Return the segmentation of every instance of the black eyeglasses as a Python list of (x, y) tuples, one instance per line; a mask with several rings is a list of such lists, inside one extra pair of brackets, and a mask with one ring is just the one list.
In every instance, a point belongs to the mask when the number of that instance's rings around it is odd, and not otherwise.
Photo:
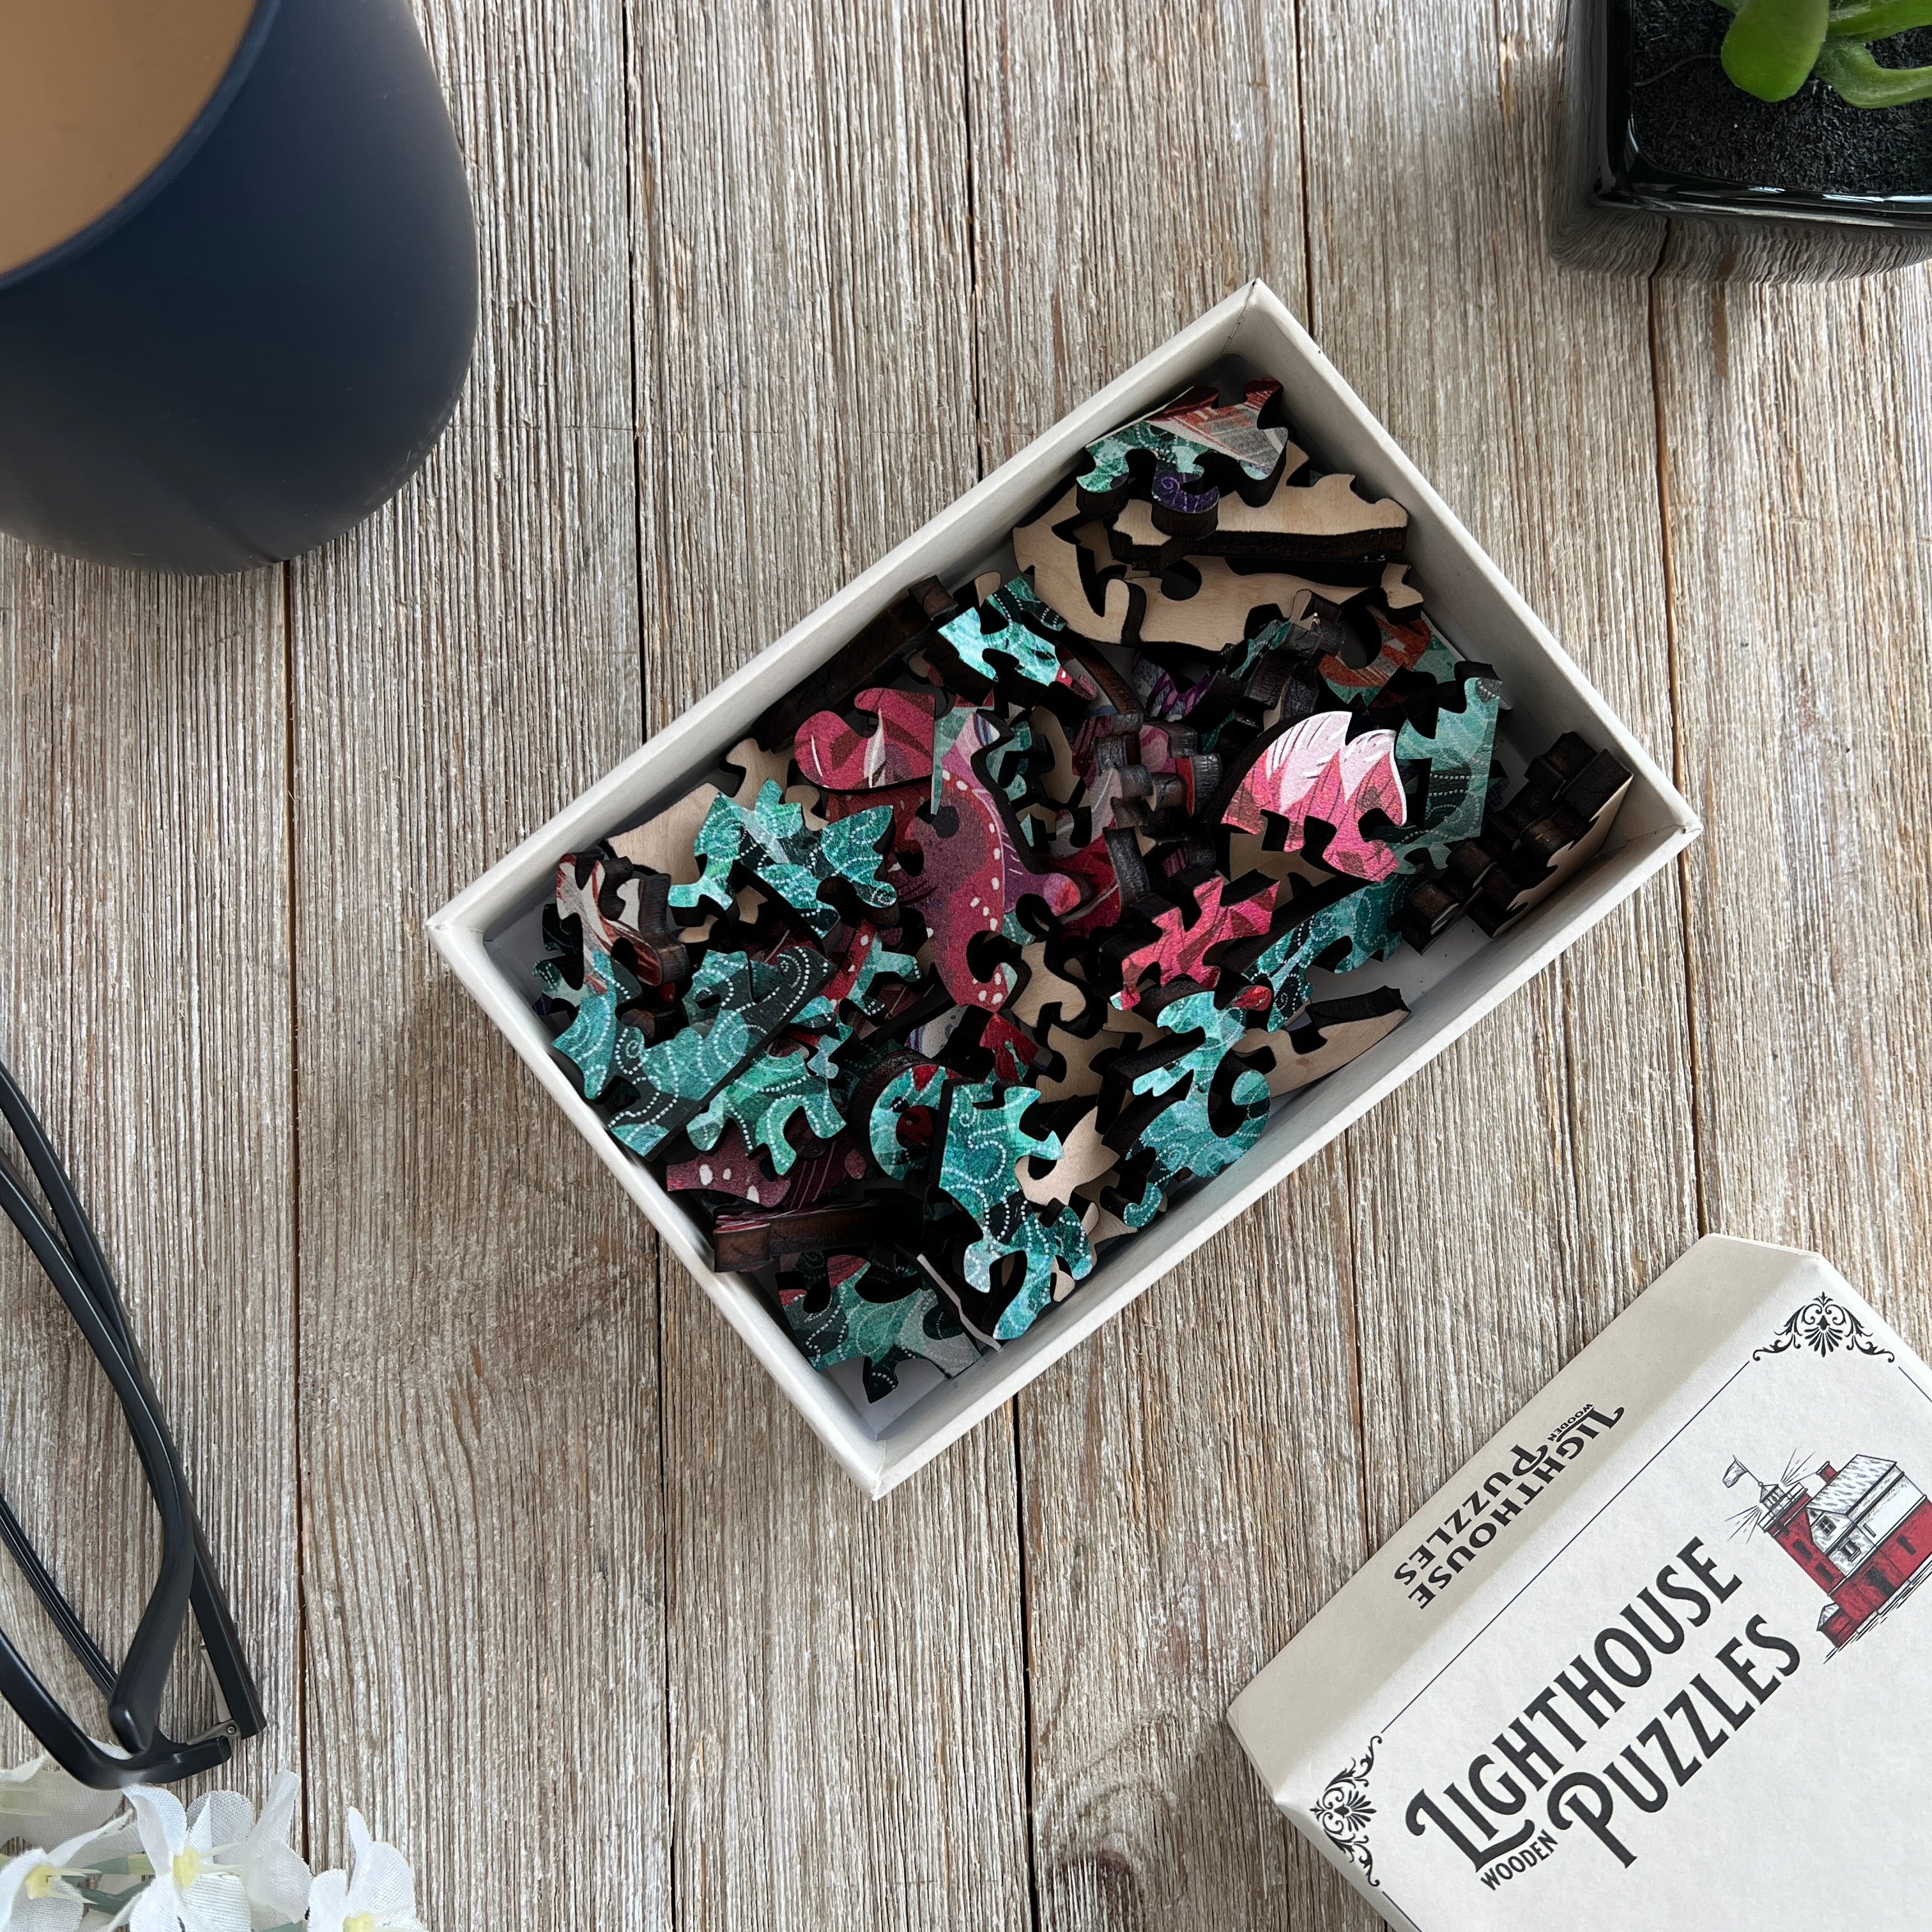
[[(117, 1669), (88, 1631), (3, 1498), (0, 1496), (0, 1536), (59, 1635), (105, 1698), (108, 1723), (124, 1756), (101, 1746), (48, 1690), (6, 1632), (0, 1630), (0, 1692), (52, 1757), (80, 1781), (100, 1789), (183, 1779), (227, 1761), (236, 1738), (256, 1735), (266, 1724), (256, 1686), (213, 1565), (179, 1456), (128, 1326), (117, 1287), (70, 1184), (33, 1112), (7, 1069), (0, 1064), (0, 1108), (53, 1216), (52, 1224), (29, 1194), (18, 1170), (0, 1150), (0, 1202), (52, 1282), (110, 1382), (125, 1419), (159, 1516), (163, 1550), (155, 1583), (124, 1660)], [(160, 1706), (188, 1612), (191, 1606), (226, 1715), (225, 1720), (190, 1740), (172, 1740), (160, 1728)]]

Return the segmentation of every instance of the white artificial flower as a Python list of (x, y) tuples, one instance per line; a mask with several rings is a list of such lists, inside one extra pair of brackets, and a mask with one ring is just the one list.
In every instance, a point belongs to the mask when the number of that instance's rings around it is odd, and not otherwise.
[(73, 1880), (86, 1875), (82, 1868), (88, 1853), (98, 1849), (101, 1841), (116, 1836), (116, 1828), (110, 1823), (67, 1840), (51, 1850), (31, 1850), (0, 1866), (0, 1932), (76, 1932), (90, 1901), (86, 1894), (76, 1888)]
[(332, 1870), (315, 1878), (309, 1897), (308, 1932), (425, 1932), (416, 1916), (413, 1875), (406, 1862), (396, 1847), (373, 1840), (361, 1813), (352, 1808), (347, 1816), (353, 1854), (352, 1876)]
[(142, 1850), (154, 1874), (152, 1880), (113, 1922), (135, 1932), (252, 1932), (249, 1900), (241, 1876), (219, 1868), (213, 1834), (223, 1814), (204, 1808), (192, 1826), (178, 1798), (158, 1788), (134, 1786), (126, 1794), (134, 1808)]
[(186, 1814), (191, 1832), (206, 1822), (212, 1850), (212, 1865), (241, 1880), (256, 1932), (265, 1932), (298, 1922), (303, 1916), (310, 1884), (310, 1868), (288, 1843), (291, 1819), (301, 1785), (296, 1776), (286, 1771), (278, 1774), (258, 1821), (248, 1801), (234, 1792), (218, 1792), (196, 1799)]
[(0, 1771), (0, 1844), (20, 1839), (40, 1846), (58, 1844), (99, 1828), (121, 1810), (122, 1795), (118, 1790), (99, 1791), (78, 1782), (50, 1756), (41, 1755), (18, 1767)]

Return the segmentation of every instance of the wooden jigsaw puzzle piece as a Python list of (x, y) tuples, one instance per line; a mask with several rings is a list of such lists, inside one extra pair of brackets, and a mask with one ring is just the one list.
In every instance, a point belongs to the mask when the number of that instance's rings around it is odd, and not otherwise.
[(1231, 829), (1259, 835), (1266, 830), (1264, 813), (1283, 821), (1287, 848), (1304, 850), (1311, 818), (1332, 828), (1330, 840), (1318, 854), (1323, 864), (1354, 877), (1374, 880), (1387, 877), (1400, 862), (1388, 842), (1365, 833), (1361, 820), (1372, 812), (1397, 827), (1406, 818), (1406, 799), (1395, 755), (1395, 734), (1374, 729), (1351, 739), (1352, 713), (1328, 711), (1316, 714), (1262, 740), (1220, 820)]
[(899, 1368), (909, 1360), (930, 1361), (950, 1379), (972, 1366), (981, 1352), (916, 1265), (860, 1254), (822, 1256), (815, 1269), (802, 1270), (798, 1286), (779, 1288), (779, 1300), (786, 1322), (808, 1360), (821, 1370), (849, 1360), (860, 1360), (867, 1398), (878, 1402), (897, 1388)]
[(1311, 974), (1318, 969), (1343, 974), (1393, 953), (1401, 940), (1400, 921), (1412, 881), (1400, 872), (1381, 880), (1356, 886), (1341, 879), (1278, 910), (1265, 942), (1244, 941), (1224, 949), (1220, 964), (1228, 981), (1245, 988), (1232, 1004), (1257, 1015), (1265, 1012), (1268, 1030), (1277, 1032), (1292, 1025), (1308, 1003)]
[[(1185, 906), (1174, 904), (1154, 917), (1158, 936), (1153, 942), (1126, 953), (1121, 962), (1123, 987), (1114, 1003), (1125, 1011), (1139, 1004), (1142, 982), (1150, 973), (1160, 986), (1186, 980), (1204, 989), (1214, 987), (1219, 976), (1216, 968), (1206, 962), (1210, 951), (1228, 942), (1266, 933), (1272, 920), (1277, 887), (1256, 874), (1232, 886), (1218, 872), (1186, 888), (1195, 915), (1190, 920)], [(1232, 890), (1238, 896), (1224, 902), (1224, 892)]]
[(1211, 386), (1192, 388), (1162, 409), (1109, 432), (1086, 447), (1078, 481), (1078, 503), (1091, 513), (1112, 515), (1138, 475), (1151, 470), (1150, 492), (1155, 519), (1164, 530), (1190, 532), (1211, 527), (1221, 494), (1218, 479), (1224, 478), (1255, 501), (1265, 496), (1283, 472), (1290, 447), (1286, 430), (1277, 426), (1282, 390), (1277, 382), (1256, 378), (1236, 404), (1223, 404)]
[(1445, 864), (1450, 849), (1480, 833), (1484, 822), (1503, 691), (1493, 678), (1477, 677), (1462, 681), (1462, 708), (1438, 707), (1434, 734), (1425, 735), (1406, 722), (1397, 735), (1394, 753), (1398, 761), (1426, 761), (1430, 767), (1420, 825), (1394, 842), (1394, 850), (1405, 863), (1420, 855), (1438, 868)]
[(1220, 1009), (1212, 993), (1186, 992), (1167, 1000), (1158, 1014), (1162, 1024), (1175, 1035), (1200, 1034), (1197, 1045), (1163, 1043), (1117, 1062), (1114, 1071), (1143, 1104), (1123, 1110), (1107, 1131), (1106, 1138), (1123, 1159), (1122, 1182), (1101, 1198), (1130, 1228), (1144, 1228), (1165, 1206), (1169, 1191), (1188, 1180), (1206, 1180), (1223, 1171), (1252, 1148), (1267, 1121), (1270, 1099), (1265, 1074), (1239, 1052), (1246, 1025), (1239, 1010)]
[(938, 622), (955, 615), (956, 608), (950, 594), (936, 579), (926, 578), (909, 587), (826, 663), (767, 708), (754, 729), (760, 743), (777, 748), (790, 746), (807, 718), (822, 709), (842, 704), (851, 693), (880, 681), (880, 674), (910, 652)]
[(1042, 601), (1079, 638), (1097, 642), (1120, 644), (1133, 617), (1135, 596), (1125, 580), (1124, 568), (1110, 561), (1105, 548), (1105, 529), (1078, 506), (1077, 490), (1071, 485), (1040, 517), (1014, 530), (1012, 538), (1016, 560)]
[(620, 1028), (611, 1068), (631, 1088), (633, 1098), (609, 1123), (613, 1136), (638, 1154), (648, 1154), (700, 1113), (717, 1091), (740, 1072), (821, 988), (831, 975), (830, 963), (815, 952), (800, 950), (784, 952), (768, 963), (754, 961), (743, 954), (707, 954), (686, 998), (692, 1022), (662, 1042), (646, 1046), (638, 1028)]
[(1252, 1032), (1244, 1034), (1241, 1045), (1246, 1052), (1270, 1054), (1273, 1064), (1265, 1076), (1271, 1097), (1300, 1090), (1347, 1064), (1393, 1030), (1409, 1016), (1407, 1005), (1396, 990), (1385, 987), (1366, 994), (1306, 1005), (1300, 1022), (1286, 1033)]
[(879, 910), (893, 905), (896, 895), (878, 878), (881, 842), (890, 829), (893, 814), (884, 805), (871, 808), (816, 830), (806, 826), (802, 808), (784, 802), (775, 782), (766, 782), (750, 811), (722, 795), (714, 800), (694, 844), (705, 868), (696, 883), (671, 888), (672, 907), (694, 911), (707, 901), (722, 908), (731, 903), (735, 877), (748, 873), (820, 940), (828, 938), (840, 920), (836, 908), (821, 896), (821, 888), (833, 884), (850, 890), (861, 904)]
[(1194, 538), (1172, 538), (1156, 523), (1151, 502), (1136, 498), (1126, 500), (1112, 525), (1110, 554), (1116, 562), (1156, 573), (1181, 554), (1217, 554), (1264, 563), (1276, 568), (1319, 572), (1324, 563), (1373, 559), (1378, 580), (1381, 560), (1404, 548), (1407, 536), (1408, 512), (1391, 499), (1371, 501), (1357, 492), (1353, 476), (1336, 472), (1304, 486), (1281, 485), (1261, 505), (1250, 505), (1237, 496), (1220, 501), (1214, 527)]
[(830, 791), (854, 792), (899, 785), (931, 778), (934, 718), (939, 700), (934, 693), (868, 687), (853, 699), (853, 706), (876, 718), (876, 728), (862, 736), (836, 710), (819, 711), (800, 727), (794, 754), (805, 776)]
[(1064, 917), (1081, 903), (1084, 894), (1078, 880), (1034, 861), (1010, 800), (987, 777), (985, 754), (1010, 733), (984, 710), (968, 710), (961, 732), (947, 745), (934, 770), (935, 794), (942, 801), (932, 820), (914, 819), (908, 827), (922, 856), (922, 868), (906, 889), (906, 902), (920, 910), (932, 931), (935, 966), (946, 988), (961, 1006), (992, 1010), (1003, 1005), (1018, 982), (1018, 974), (1002, 962), (984, 976), (976, 969), (968, 949), (1003, 933), (1009, 916), (1027, 896), (1038, 897), (1053, 914)]
[(720, 1270), (748, 1272), (813, 1250), (868, 1254), (916, 1246), (921, 1231), (918, 1203), (909, 1196), (888, 1193), (868, 1196), (856, 1202), (826, 1204), (800, 1211), (720, 1215), (711, 1234), (714, 1266)]
[(1097, 1109), (1090, 1107), (1080, 1112), (1072, 1126), (1060, 1132), (1061, 1153), (1051, 1162), (1036, 1156), (1024, 1157), (1017, 1163), (1016, 1176), (1021, 1190), (1035, 1206), (1056, 1208), (1073, 1202), (1076, 1190), (1098, 1183), (1115, 1170), (1119, 1157), (1100, 1132)]
[[(975, 1294), (999, 1303), (989, 1339), (1004, 1341), (1025, 1333), (1051, 1300), (1054, 1266), (1061, 1265), (1077, 1281), (1091, 1271), (1095, 1259), (1079, 1216), (1069, 1208), (1045, 1215), (1028, 1198), (1017, 1178), (1019, 1161), (1030, 1156), (1056, 1162), (1064, 1152), (1058, 1136), (1034, 1134), (1024, 1121), (1039, 1097), (1030, 1088), (1002, 1088), (995, 1083), (962, 1083), (949, 1094), (935, 1156), (938, 1186), (970, 1218), (980, 1232), (960, 1256), (966, 1285)], [(970, 1326), (990, 1310), (962, 1304), (962, 1314)], [(1013, 1278), (996, 1281), (996, 1270)]]
[(667, 1189), (673, 1192), (705, 1191), (721, 1193), (747, 1201), (754, 1207), (773, 1210), (785, 1204), (793, 1178), (775, 1174), (769, 1162), (748, 1145), (742, 1129), (735, 1123), (730, 1126), (711, 1149), (668, 1164), (664, 1175)]
[(1275, 572), (1241, 573), (1224, 556), (1204, 556), (1183, 560), (1160, 578), (1130, 574), (1128, 584), (1140, 592), (1140, 619), (1130, 643), (1183, 645), (1213, 652), (1247, 637), (1257, 613), (1272, 609), (1281, 617), (1292, 620), (1303, 615), (1314, 598), (1337, 606), (1364, 593), (1360, 587), (1313, 580), (1297, 574)]
[(1563, 788), (1553, 811), (1527, 826), (1512, 852), (1488, 874), (1468, 910), (1484, 932), (1493, 937), (1550, 896), (1600, 850), (1633, 782), (1632, 775), (1612, 753), (1599, 753)]

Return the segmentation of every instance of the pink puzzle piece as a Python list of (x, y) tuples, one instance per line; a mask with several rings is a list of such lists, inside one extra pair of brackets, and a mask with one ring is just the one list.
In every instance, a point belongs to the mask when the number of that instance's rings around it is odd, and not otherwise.
[(1279, 816), (1288, 824), (1286, 850), (1301, 850), (1309, 818), (1317, 818), (1333, 828), (1333, 836), (1322, 854), (1322, 862), (1337, 872), (1372, 881), (1388, 877), (1400, 862), (1388, 844), (1364, 835), (1360, 820), (1371, 811), (1379, 810), (1396, 826), (1406, 820), (1406, 802), (1395, 755), (1395, 734), (1379, 729), (1348, 739), (1352, 713), (1331, 711), (1314, 714), (1268, 745), (1244, 777), (1222, 821), (1227, 826), (1258, 836), (1264, 831), (1264, 812)]
[(931, 775), (935, 694), (873, 688), (861, 691), (853, 701), (857, 709), (878, 716), (879, 729), (862, 736), (836, 711), (820, 711), (807, 719), (797, 732), (794, 755), (806, 778), (830, 790), (851, 791), (903, 784)]
[(1204, 962), (1208, 951), (1224, 942), (1264, 932), (1270, 927), (1278, 885), (1274, 882), (1257, 896), (1224, 906), (1222, 896), (1227, 881), (1217, 874), (1198, 886), (1193, 892), (1198, 914), (1191, 925), (1184, 925), (1184, 908), (1177, 905), (1154, 920), (1162, 936), (1158, 940), (1127, 956), (1123, 964), (1123, 988), (1118, 1004), (1126, 1010), (1138, 1005), (1145, 974), (1153, 970), (1158, 986), (1185, 979), (1204, 988), (1212, 988), (1218, 981), (1218, 969)]

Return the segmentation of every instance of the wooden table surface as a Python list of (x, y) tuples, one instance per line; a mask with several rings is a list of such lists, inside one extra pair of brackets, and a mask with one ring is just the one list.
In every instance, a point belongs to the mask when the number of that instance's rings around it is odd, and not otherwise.
[[(1390, 9), (1362, 0), (428, 0), (424, 26), (467, 155), (482, 232), (484, 325), (467, 400), (422, 476), (368, 526), (294, 565), (225, 581), (157, 579), (0, 544), (0, 897), (10, 937), (0, 1046), (72, 1157), (171, 1404), (274, 1717), (239, 1777), (298, 1768), (312, 1856), (339, 1860), (352, 1803), (414, 1857), (431, 1927), (1362, 1928), (1373, 1922), (1277, 1819), (1222, 1721), (1229, 1698), (1462, 1457), (1704, 1228), (1821, 1247), (1923, 1348), (1932, 1342), (1922, 1083), (1932, 1036), (1925, 648), (1932, 307), (1926, 274), (1783, 290), (1679, 279), (1694, 238), (1670, 237), (1622, 280), (1559, 271), (1545, 249), (1562, 0)], [(424, 943), (424, 916), (638, 742), (1083, 396), (1250, 276), (1276, 287), (1708, 818), (1687, 860), (1010, 1407), (880, 1506), (842, 1476)], [(9, 1252), (2, 1476), (98, 1605), (124, 1602), (140, 1562), (134, 1496), (37, 1451), (75, 1417), (60, 1325)]]

